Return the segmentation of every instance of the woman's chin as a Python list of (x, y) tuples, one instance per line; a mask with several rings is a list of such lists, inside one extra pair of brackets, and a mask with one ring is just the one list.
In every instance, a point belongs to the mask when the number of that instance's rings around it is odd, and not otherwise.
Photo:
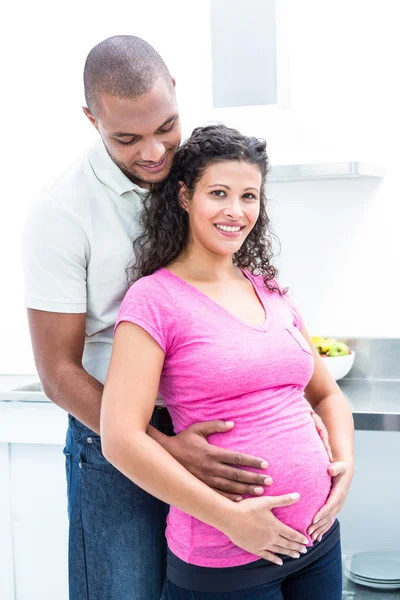
[(238, 243), (235, 239), (231, 241), (225, 242), (223, 244), (219, 244), (213, 247), (213, 253), (217, 254), (221, 256), (232, 256), (239, 251), (240, 247), (242, 246), (242, 242)]

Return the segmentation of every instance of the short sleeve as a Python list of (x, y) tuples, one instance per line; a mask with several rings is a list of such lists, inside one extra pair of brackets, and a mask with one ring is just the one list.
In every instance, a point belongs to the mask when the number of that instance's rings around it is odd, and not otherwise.
[(139, 326), (147, 332), (159, 345), (165, 354), (171, 351), (175, 344), (178, 333), (178, 320), (176, 314), (176, 307), (173, 301), (172, 297), (162, 284), (153, 276), (144, 277), (133, 284), (128, 291), (121, 305), (118, 315), (114, 331), (114, 333), (121, 322), (129, 322)]
[(79, 221), (58, 199), (48, 192), (43, 192), (32, 204), (25, 223), (23, 241), (23, 256), (25, 295), (25, 306), (30, 308), (52, 312), (75, 313), (85, 313), (87, 296), (86, 287), (87, 264), (89, 252), (89, 243)]
[(283, 298), (285, 302), (293, 316), (294, 322), (293, 320), (293, 324), (298, 330), (299, 328), (300, 332), (303, 326), (303, 320), (301, 315), (295, 306), (290, 297), (286, 294), (285, 295), (284, 293)]

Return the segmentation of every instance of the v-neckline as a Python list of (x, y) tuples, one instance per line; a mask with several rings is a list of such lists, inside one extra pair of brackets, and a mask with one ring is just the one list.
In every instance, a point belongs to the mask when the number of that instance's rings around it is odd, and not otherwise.
[(226, 315), (237, 322), (248, 328), (264, 332), (268, 329), (272, 321), (272, 315), (269, 307), (264, 298), (260, 293), (252, 278), (252, 275), (244, 269), (238, 267), (243, 274), (250, 282), (259, 301), (264, 309), (265, 317), (263, 323), (259, 325), (254, 325), (246, 322), (241, 319), (193, 285), (188, 282), (166, 268), (164, 266), (160, 271), (165, 273), (185, 286), (191, 289), (199, 298), (220, 310)]

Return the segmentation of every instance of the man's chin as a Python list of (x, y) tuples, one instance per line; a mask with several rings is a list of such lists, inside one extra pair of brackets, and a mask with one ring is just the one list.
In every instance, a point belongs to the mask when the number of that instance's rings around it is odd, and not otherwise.
[(139, 185), (144, 184), (148, 186), (164, 181), (167, 177), (171, 169), (171, 163), (168, 163), (163, 170), (157, 173), (152, 174), (147, 172), (143, 172), (138, 170), (130, 171), (129, 173), (125, 172), (131, 180), (135, 182)]
[(165, 174), (161, 173), (153, 176), (143, 176), (136, 172), (129, 172), (125, 171), (125, 173), (129, 178), (132, 182), (136, 183), (139, 187), (143, 187), (145, 188), (157, 183), (161, 182), (165, 180), (167, 176), (169, 171), (168, 170)]

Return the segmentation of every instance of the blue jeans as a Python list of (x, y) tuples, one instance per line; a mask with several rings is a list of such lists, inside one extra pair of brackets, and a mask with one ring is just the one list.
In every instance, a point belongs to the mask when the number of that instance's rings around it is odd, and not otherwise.
[(259, 586), (233, 592), (199, 592), (183, 589), (168, 581), (167, 584), (169, 600), (342, 600), (342, 580), (341, 547), (339, 541), (333, 548), (324, 555), (299, 571), (290, 575)]
[(65, 449), (68, 501), (69, 531), (69, 600), (160, 600), (165, 579), (166, 557), (165, 524), (168, 508), (165, 504), (143, 491), (124, 476), (105, 459), (101, 450), (100, 437), (70, 415)]

